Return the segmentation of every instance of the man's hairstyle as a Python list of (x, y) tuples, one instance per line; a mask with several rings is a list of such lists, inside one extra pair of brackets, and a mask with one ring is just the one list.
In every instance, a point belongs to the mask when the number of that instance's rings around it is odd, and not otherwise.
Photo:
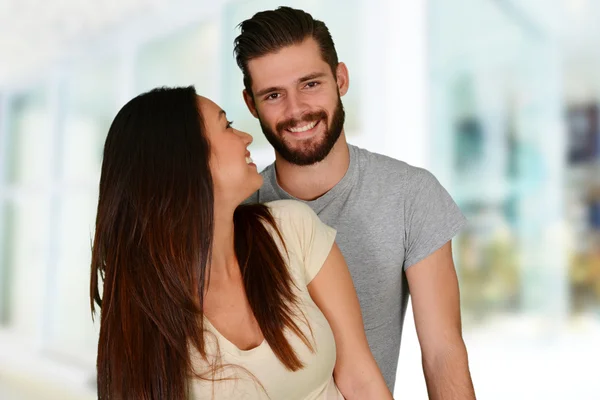
[(245, 89), (252, 96), (252, 81), (248, 69), (248, 61), (271, 53), (275, 53), (288, 46), (302, 43), (305, 39), (312, 37), (317, 43), (320, 49), (322, 58), (330, 67), (335, 78), (338, 64), (338, 58), (332, 38), (328, 29), (323, 22), (315, 19), (309, 14), (301, 10), (281, 6), (275, 10), (264, 11), (257, 13), (251, 18), (239, 24), (241, 31), (240, 35), (234, 40), (234, 52), (238, 66), (242, 70)]

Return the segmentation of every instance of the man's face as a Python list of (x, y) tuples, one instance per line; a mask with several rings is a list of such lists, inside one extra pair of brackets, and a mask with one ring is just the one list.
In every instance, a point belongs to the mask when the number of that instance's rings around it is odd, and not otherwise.
[(344, 122), (344, 112), (340, 96), (346, 93), (348, 85), (347, 70), (342, 63), (338, 66), (335, 78), (329, 66), (322, 58), (318, 45), (314, 39), (309, 38), (300, 44), (287, 47), (277, 52), (249, 61), (248, 68), (252, 81), (253, 98), (245, 92), (245, 99), (251, 112), (259, 119), (264, 134), (276, 151), (288, 162), (298, 165), (311, 165), (324, 159), (329, 153), (341, 134)]

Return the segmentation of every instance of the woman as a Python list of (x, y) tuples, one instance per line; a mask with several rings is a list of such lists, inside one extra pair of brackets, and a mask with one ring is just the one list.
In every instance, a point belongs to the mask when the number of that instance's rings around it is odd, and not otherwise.
[(286, 200), (265, 205), (239, 205), (263, 184), (247, 149), (253, 138), (233, 128), (222, 110), (210, 100), (197, 96), (193, 87), (155, 90), (136, 97), (122, 108), (112, 124), (105, 143), (96, 226), (92, 255), (91, 306), (95, 312), (94, 302), (101, 306), (101, 322), (97, 361), (99, 399), (183, 399), (187, 398), (244, 399), (383, 399), (392, 397), (369, 350), (363, 328), (359, 305), (346, 264), (334, 240), (335, 232), (321, 222), (307, 205)]

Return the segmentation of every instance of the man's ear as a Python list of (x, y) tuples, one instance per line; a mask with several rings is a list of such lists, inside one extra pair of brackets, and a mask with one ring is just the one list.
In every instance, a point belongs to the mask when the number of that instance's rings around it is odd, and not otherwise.
[(248, 109), (249, 109), (250, 113), (256, 118), (258, 118), (258, 114), (256, 108), (253, 97), (245, 88), (243, 91), (243, 97)]
[(344, 96), (347, 92), (349, 88), (349, 73), (347, 67), (343, 62), (339, 62), (336, 71), (336, 79), (340, 96)]

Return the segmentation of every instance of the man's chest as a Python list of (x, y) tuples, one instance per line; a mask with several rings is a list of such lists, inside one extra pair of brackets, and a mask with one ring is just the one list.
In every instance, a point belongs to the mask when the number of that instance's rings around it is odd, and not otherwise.
[(347, 263), (362, 305), (388, 295), (397, 297), (401, 291), (404, 277), (403, 270), (405, 251), (405, 240), (403, 219), (393, 213), (375, 212), (367, 207), (361, 211), (353, 209), (341, 209), (340, 213), (335, 214), (324, 212), (318, 214), (322, 221), (337, 230), (336, 241)]

